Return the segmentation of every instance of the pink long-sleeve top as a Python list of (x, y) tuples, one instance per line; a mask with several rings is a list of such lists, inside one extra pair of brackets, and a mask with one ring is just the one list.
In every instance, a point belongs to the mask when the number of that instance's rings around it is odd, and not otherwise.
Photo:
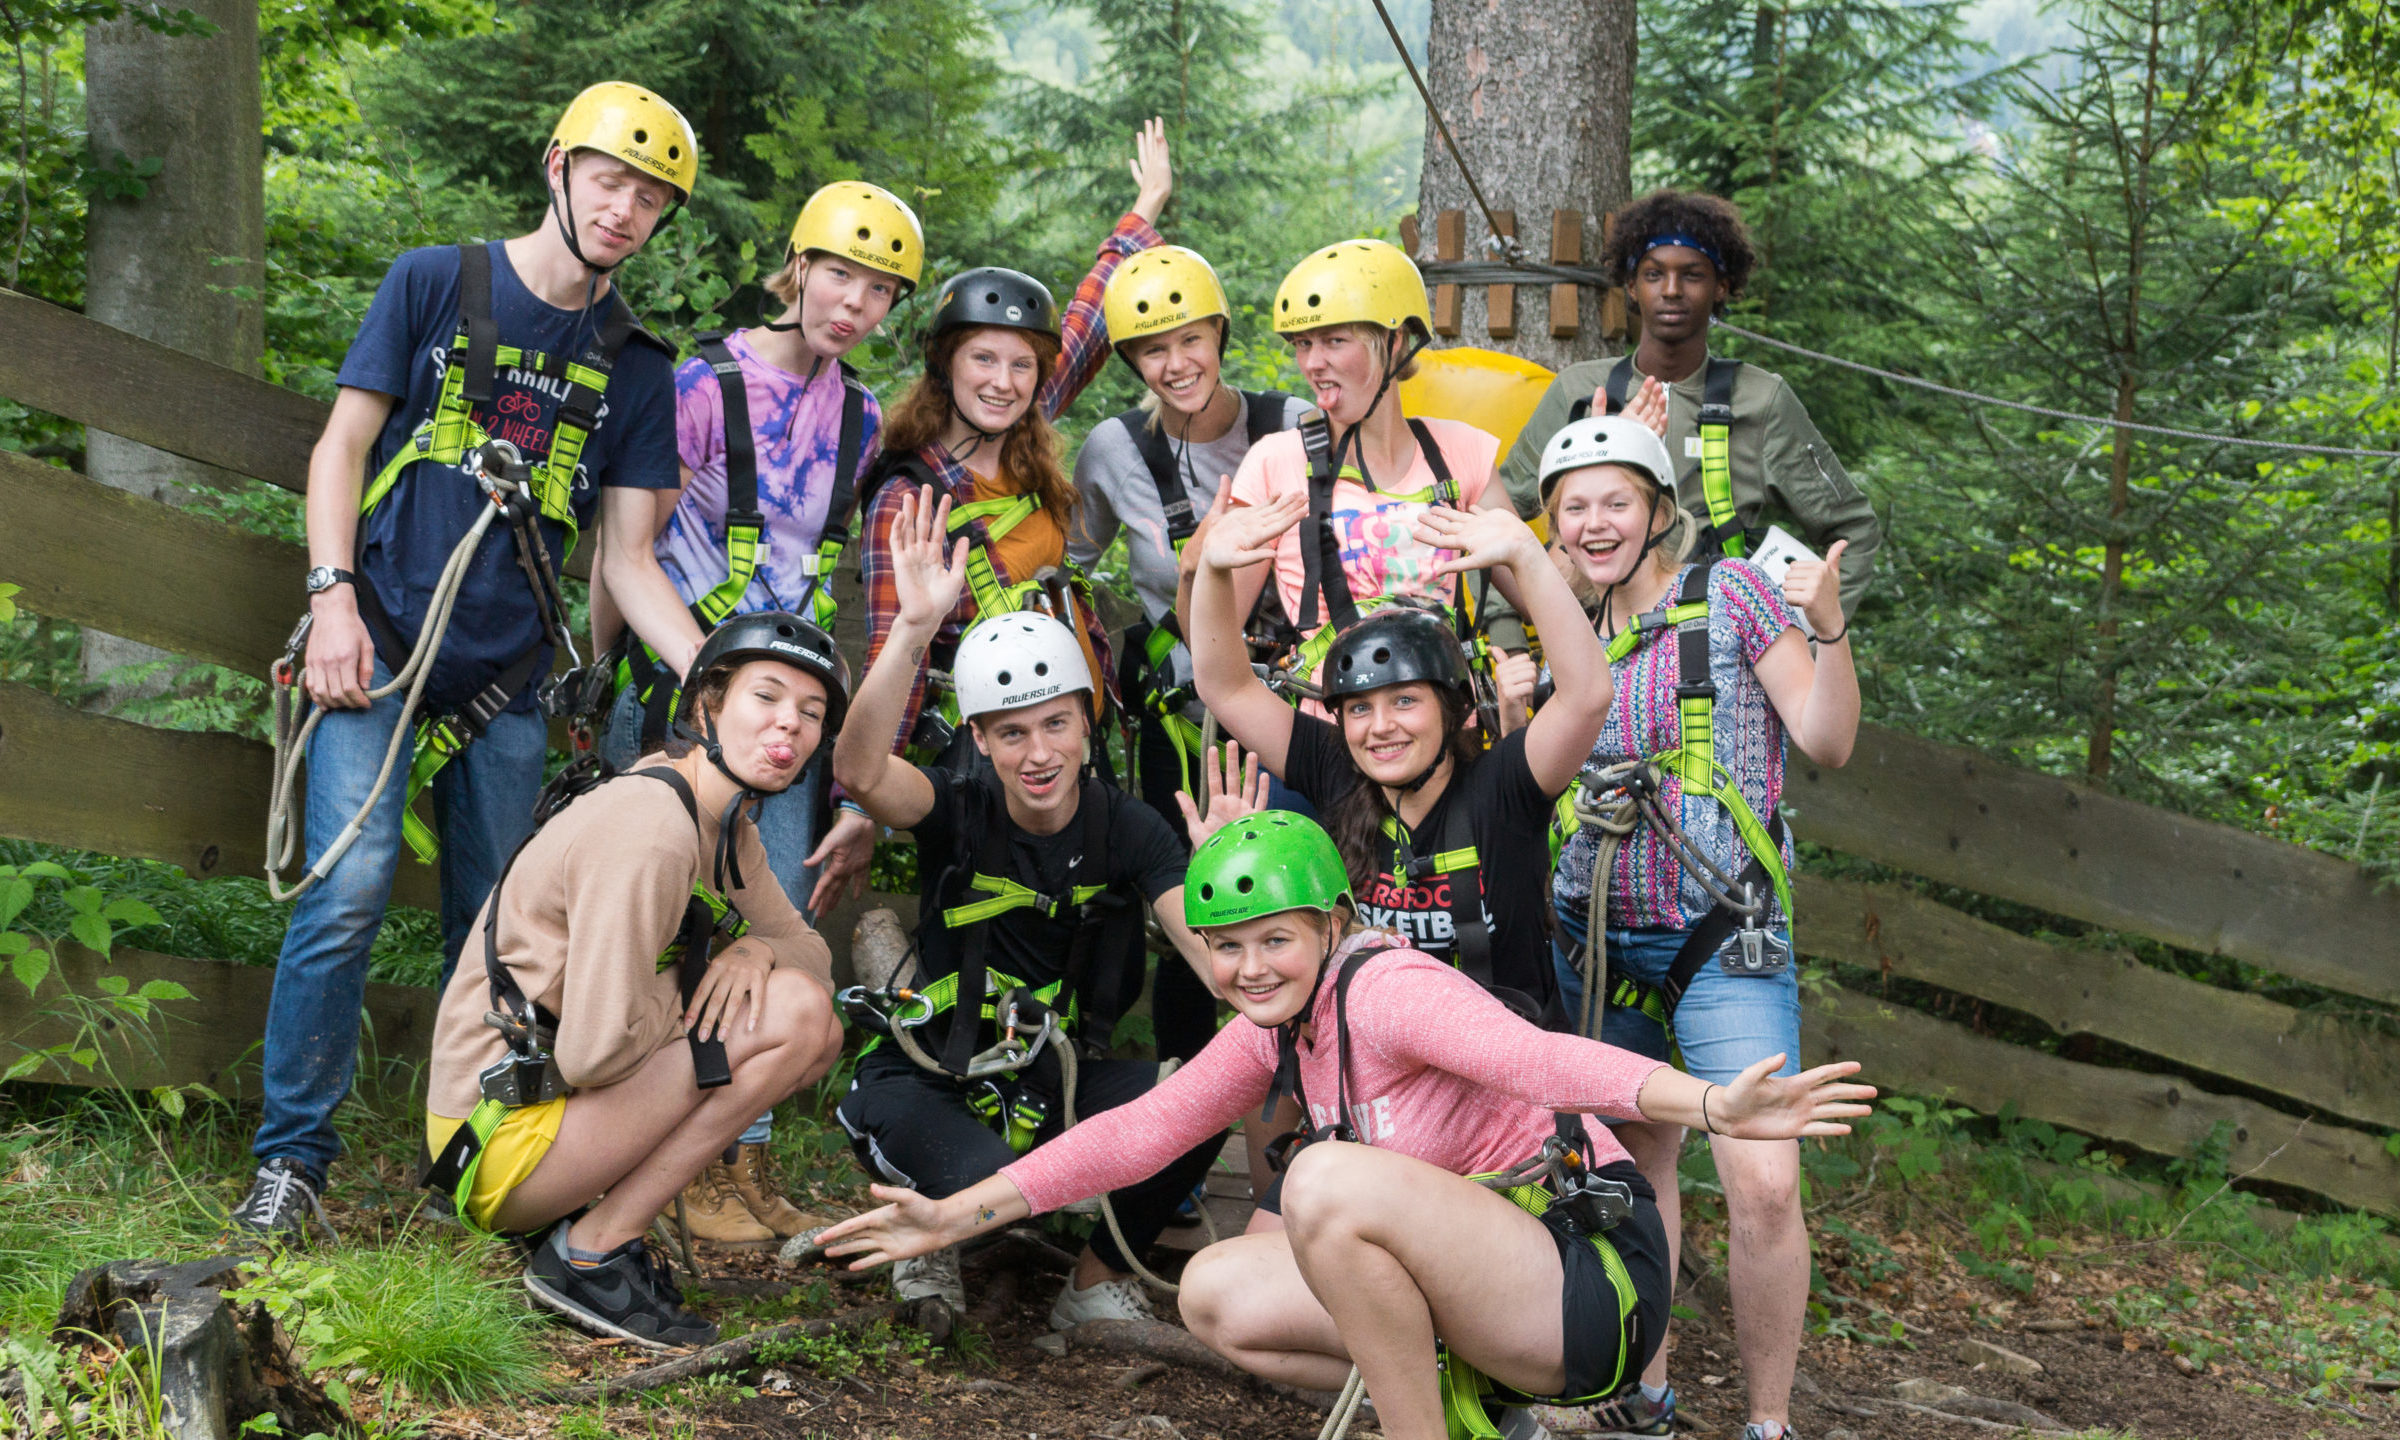
[[(1360, 1139), (1463, 1175), (1502, 1171), (1535, 1153), (1554, 1132), (1553, 1112), (1577, 1112), (1639, 1121), (1638, 1091), (1662, 1063), (1576, 1036), (1547, 1032), (1521, 1020), (1455, 967), (1371, 931), (1344, 942), (1331, 966), (1357, 949), (1390, 946), (1353, 977), (1345, 1009), (1352, 1042), (1351, 1122)], [(1258, 1113), (1277, 1067), (1277, 1034), (1237, 1016), (1203, 1050), (1152, 1091), (1125, 1105), (1093, 1115), (1003, 1169), (1037, 1214), (1144, 1179), (1239, 1116)], [(1301, 1045), (1300, 1066), (1313, 1126), (1331, 1122), (1339, 1093), (1333, 984), (1322, 984), (1312, 1010), (1313, 1041)], [(1590, 1126), (1595, 1165), (1630, 1158), (1606, 1127)]]

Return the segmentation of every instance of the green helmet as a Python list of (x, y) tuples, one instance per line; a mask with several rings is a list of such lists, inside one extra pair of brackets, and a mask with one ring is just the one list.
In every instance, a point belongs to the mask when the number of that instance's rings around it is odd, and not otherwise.
[(1184, 919), (1193, 930), (1230, 925), (1298, 908), (1330, 912), (1337, 901), (1351, 900), (1347, 871), (1331, 837), (1315, 822), (1291, 812), (1270, 809), (1227, 823), (1194, 852), (1184, 887)]

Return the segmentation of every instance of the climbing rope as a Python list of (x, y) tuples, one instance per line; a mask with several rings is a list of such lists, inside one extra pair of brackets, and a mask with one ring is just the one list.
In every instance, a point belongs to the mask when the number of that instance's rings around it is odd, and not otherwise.
[(311, 868), (294, 884), (285, 886), (281, 873), (298, 859), (302, 836), (291, 824), (292, 801), (308, 741), (328, 711), (320, 705), (311, 708), (305, 721), (294, 728), (295, 701), (301, 692), (297, 660), (314, 616), (304, 618), (272, 672), (274, 752), (267, 830), (267, 889), (276, 902), (292, 901), (324, 878), (361, 836), (403, 753), (413, 740), (413, 726), (435, 658), (449, 627), (458, 593), (483, 537), (502, 510), (499, 504), (484, 507), (447, 560), (434, 588), (426, 619), (408, 659), (386, 684), (366, 691), (370, 704), (405, 688), (408, 693), (378, 774), (362, 805)]
[(1748, 899), (1740, 883), (1692, 842), (1662, 802), (1665, 773), (1654, 761), (1635, 759), (1618, 762), (1580, 776), (1571, 807), (1578, 822), (1599, 832), (1587, 912), (1587, 934), (1581, 966), (1585, 987), (1582, 1034), (1596, 1038), (1605, 1003), (1602, 991), (1606, 982), (1605, 929), (1607, 894), (1617, 857), (1624, 840), (1645, 825), (1662, 838), (1685, 873), (1695, 879), (1714, 902), (1745, 920), (1760, 913), (1766, 898)]
[(1523, 255), (1523, 247), (1513, 236), (1505, 235), (1493, 209), (1485, 197), (1439, 109), (1435, 104), (1424, 81), (1383, 0), (1373, 0), (1375, 8), (1426, 109), (1487, 222), (1492, 239), (1489, 243), (1495, 252), (1516, 260)]

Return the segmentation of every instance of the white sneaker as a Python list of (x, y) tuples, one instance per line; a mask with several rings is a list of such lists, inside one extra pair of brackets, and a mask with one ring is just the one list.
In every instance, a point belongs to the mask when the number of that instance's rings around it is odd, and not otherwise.
[(954, 1247), (946, 1247), (923, 1256), (897, 1261), (892, 1268), (892, 1278), (896, 1294), (901, 1300), (942, 1299), (955, 1311), (964, 1312), (965, 1306), (958, 1250)]
[(1503, 1440), (1553, 1440), (1552, 1436), (1529, 1407), (1511, 1406), (1499, 1410), (1499, 1428)]
[(1049, 1313), (1048, 1322), (1053, 1331), (1069, 1330), (1086, 1321), (1103, 1319), (1156, 1320), (1140, 1282), (1130, 1277), (1112, 1278), (1078, 1291), (1070, 1276)]

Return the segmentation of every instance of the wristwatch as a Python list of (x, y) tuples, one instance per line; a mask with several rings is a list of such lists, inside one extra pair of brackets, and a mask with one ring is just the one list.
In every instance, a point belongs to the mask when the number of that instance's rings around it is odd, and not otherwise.
[(306, 577), (306, 592), (312, 596), (326, 591), (338, 584), (355, 584), (356, 578), (353, 572), (331, 566), (317, 566), (308, 571)]

